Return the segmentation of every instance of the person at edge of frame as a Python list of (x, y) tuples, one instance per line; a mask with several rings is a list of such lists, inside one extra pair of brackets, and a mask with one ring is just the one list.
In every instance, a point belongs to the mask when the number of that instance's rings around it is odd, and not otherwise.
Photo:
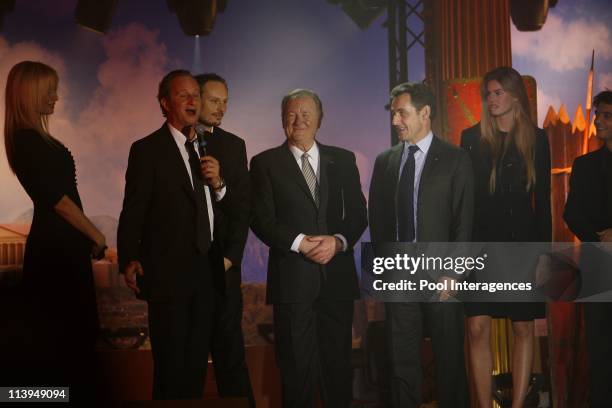
[[(583, 243), (605, 243), (611, 246), (612, 238), (612, 91), (608, 90), (599, 93), (594, 98), (596, 137), (604, 143), (600, 149), (575, 158), (570, 179), (570, 188), (565, 207), (564, 218), (569, 228)], [(590, 407), (595, 408), (609, 407), (612, 402), (612, 389), (609, 384), (612, 374), (612, 302), (584, 302), (585, 329), (588, 351), (588, 359), (590, 383), (589, 390)], [(582, 257), (601, 256), (598, 250), (586, 244), (582, 248)], [(592, 258), (587, 261), (591, 264), (598, 263)], [(601, 271), (602, 276), (610, 271)], [(595, 276), (595, 280), (603, 278)], [(606, 279), (608, 285), (610, 280)]]

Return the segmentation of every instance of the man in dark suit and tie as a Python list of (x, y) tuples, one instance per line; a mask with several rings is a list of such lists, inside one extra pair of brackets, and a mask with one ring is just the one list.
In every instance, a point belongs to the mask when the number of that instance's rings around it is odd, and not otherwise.
[[(392, 123), (397, 133), (400, 143), (380, 154), (376, 160), (370, 185), (369, 204), (369, 219), (372, 242), (465, 242), (471, 239), (473, 212), (473, 179), (471, 162), (466, 152), (434, 136), (431, 131), (431, 121), (435, 113), (434, 97), (430, 89), (422, 83), (403, 83), (391, 91), (391, 105)], [(391, 405), (396, 408), (419, 407), (422, 401), (421, 343), (424, 323), (429, 328), (436, 366), (436, 389), (440, 408), (467, 406), (467, 384), (464, 361), (464, 319), (462, 307), (457, 303), (386, 303), (386, 323), (391, 389)], [(441, 292), (440, 301), (448, 300), (451, 293)], [(453, 277), (441, 277), (447, 281)]]
[(251, 160), (251, 189), (253, 215), (252, 230), (269, 248), (267, 287), (267, 302), (273, 304), (275, 345), (281, 375), (283, 407), (313, 407), (316, 383), (320, 385), (320, 396), (325, 407), (342, 408), (350, 407), (352, 391), (350, 362), (352, 333), (353, 301), (360, 297), (353, 254), (353, 247), (367, 226), (365, 203), (354, 154), (343, 149), (324, 145), (314, 140), (323, 116), (322, 103), (313, 91), (297, 89), (284, 96), (282, 103), (282, 120), (287, 140), (281, 146), (262, 152)]
[(219, 127), (226, 112), (228, 100), (228, 88), (225, 79), (215, 73), (207, 73), (196, 76), (201, 91), (202, 105), (199, 122), (205, 126), (205, 141), (208, 155), (218, 160), (221, 171), (222, 184), (226, 184), (226, 193), (218, 208), (223, 214), (224, 224), (216, 230), (215, 241), (220, 247), (214, 249), (219, 252), (223, 260), (223, 267), (213, 272), (218, 282), (213, 298), (213, 324), (210, 347), (218, 393), (221, 397), (248, 397), (251, 407), (256, 406), (245, 358), (244, 341), (241, 326), (243, 307), (241, 288), (241, 263), (249, 226), (249, 179), (245, 143), (243, 139)]
[[(612, 91), (603, 91), (594, 97), (596, 137), (605, 143), (600, 149), (576, 158), (573, 164), (570, 182), (570, 188), (563, 217), (571, 231), (583, 242), (597, 242), (608, 243), (612, 242)], [(612, 374), (612, 311), (612, 303), (592, 303), (587, 302), (584, 307), (585, 315), (585, 326), (588, 348), (590, 383), (590, 407), (608, 407), (612, 402), (612, 390), (609, 385)], [(598, 290), (609, 290), (609, 270), (601, 271), (596, 269), (597, 262), (594, 257), (607, 256), (594, 247), (583, 246), (582, 251), (583, 262), (595, 266), (585, 273), (597, 273), (601, 276), (584, 276), (584, 280), (600, 283)]]
[(188, 71), (176, 70), (166, 75), (159, 84), (158, 100), (166, 121), (159, 130), (133, 144), (129, 154), (124, 200), (118, 228), (118, 251), (120, 266), (127, 285), (142, 299), (148, 301), (149, 331), (154, 363), (153, 399), (201, 398), (207, 366), (212, 308), (212, 285), (211, 268), (208, 255), (215, 221), (212, 203), (223, 198), (224, 191), (219, 175), (218, 163), (209, 157), (202, 158), (205, 164), (201, 170), (196, 145), (194, 126), (197, 122), (200, 108), (200, 90), (196, 81)]

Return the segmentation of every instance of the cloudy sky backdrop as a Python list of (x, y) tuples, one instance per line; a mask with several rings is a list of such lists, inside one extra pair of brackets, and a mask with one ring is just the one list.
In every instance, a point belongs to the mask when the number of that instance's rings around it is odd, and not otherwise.
[[(180, 68), (215, 71), (228, 78), (230, 89), (230, 105), (223, 127), (246, 139), (249, 157), (284, 140), (280, 122), (280, 99), (288, 90), (298, 87), (313, 88), (322, 98), (326, 115), (318, 137), (322, 142), (343, 146), (356, 152), (364, 190), (368, 188), (373, 158), (388, 146), (390, 130), (385, 106), (388, 92), (387, 39), (382, 16), (366, 31), (360, 30), (338, 7), (321, 0), (245, 1), (229, 0), (227, 10), (218, 16), (216, 27), (211, 35), (199, 39), (200, 58), (196, 60), (196, 41), (182, 34), (175, 16), (168, 12), (165, 0), (120, 0), (111, 31), (105, 37), (83, 29), (72, 22), (76, 0), (18, 0), (14, 12), (5, 16), (3, 29), (0, 33), (0, 91), (3, 96), (7, 73), (14, 64), (25, 59), (39, 60), (54, 66), (60, 73), (60, 101), (52, 118), (51, 131), (70, 148), (76, 158), (79, 186), (86, 212), (91, 215), (107, 214), (118, 219), (123, 193), (123, 180), (130, 143), (157, 129), (163, 122), (155, 97), (158, 82), (168, 70)], [(579, 103), (583, 105), (591, 50), (596, 49), (595, 92), (612, 86), (612, 36), (609, 25), (612, 20), (612, 11), (605, 0), (560, 0), (556, 8), (552, 9), (543, 30), (535, 33), (512, 32), (513, 64), (520, 72), (534, 76), (538, 83), (539, 115), (540, 125), (549, 104), (557, 109), (563, 102), (572, 118)], [(2, 147), (0, 155), (0, 222), (9, 222), (31, 207), (31, 202), (9, 170)], [(422, 60), (416, 52), (410, 66), (410, 80), (423, 80)], [(4, 99), (0, 99), (0, 129), (3, 125)]]

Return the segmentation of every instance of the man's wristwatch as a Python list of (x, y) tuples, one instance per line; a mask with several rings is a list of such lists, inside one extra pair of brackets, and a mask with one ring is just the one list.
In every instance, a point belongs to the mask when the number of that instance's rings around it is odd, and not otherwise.
[(225, 187), (226, 187), (226, 184), (224, 179), (222, 178), (220, 178), (220, 182), (218, 186), (216, 187), (211, 186), (213, 191), (217, 192), (218, 191), (219, 191)]

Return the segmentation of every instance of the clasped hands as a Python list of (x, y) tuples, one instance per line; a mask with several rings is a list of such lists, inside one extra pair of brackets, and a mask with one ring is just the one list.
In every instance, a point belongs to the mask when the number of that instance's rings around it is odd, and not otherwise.
[(342, 250), (342, 242), (338, 237), (327, 235), (310, 236), (306, 235), (302, 240), (299, 246), (299, 252), (314, 262), (324, 265), (328, 263), (336, 254)]

